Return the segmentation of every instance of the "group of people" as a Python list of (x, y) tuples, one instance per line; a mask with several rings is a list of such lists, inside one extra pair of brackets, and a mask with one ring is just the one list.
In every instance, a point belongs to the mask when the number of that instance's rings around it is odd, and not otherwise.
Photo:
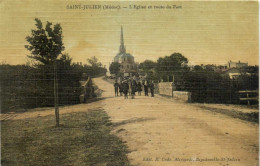
[(150, 96), (148, 95), (148, 91), (150, 88), (151, 97), (154, 97), (154, 85), (153, 81), (149, 82), (148, 80), (141, 81), (143, 82), (139, 81), (128, 79), (130, 80), (125, 80), (119, 83), (118, 84), (117, 80), (115, 81), (114, 86), (115, 92), (115, 96), (122, 96), (124, 93), (124, 98), (127, 99), (129, 95), (133, 99), (135, 98), (135, 94), (137, 91), (139, 96), (140, 96), (143, 89), (145, 93), (145, 96)]

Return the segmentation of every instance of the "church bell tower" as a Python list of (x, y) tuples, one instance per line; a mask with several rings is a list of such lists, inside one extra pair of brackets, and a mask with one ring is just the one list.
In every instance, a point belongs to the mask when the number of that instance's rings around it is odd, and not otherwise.
[(123, 33), (123, 29), (121, 25), (121, 35), (120, 42), (119, 53), (126, 53), (126, 49), (124, 44)]

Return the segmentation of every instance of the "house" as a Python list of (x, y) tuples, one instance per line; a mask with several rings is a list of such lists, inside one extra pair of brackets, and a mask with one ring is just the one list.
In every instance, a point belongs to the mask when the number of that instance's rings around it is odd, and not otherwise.
[(234, 68), (238, 68), (247, 67), (248, 65), (248, 63), (242, 62), (240, 62), (240, 60), (237, 62), (233, 62), (230, 60), (225, 66), (226, 69)]

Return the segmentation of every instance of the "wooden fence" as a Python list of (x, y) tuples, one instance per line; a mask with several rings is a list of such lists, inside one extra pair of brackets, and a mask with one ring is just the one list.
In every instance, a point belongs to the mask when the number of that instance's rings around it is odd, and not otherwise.
[(256, 90), (244, 90), (246, 91), (241, 91), (237, 92), (239, 93), (239, 100), (240, 104), (244, 102), (247, 102), (248, 106), (249, 105), (253, 103), (259, 103), (259, 98), (258, 91)]

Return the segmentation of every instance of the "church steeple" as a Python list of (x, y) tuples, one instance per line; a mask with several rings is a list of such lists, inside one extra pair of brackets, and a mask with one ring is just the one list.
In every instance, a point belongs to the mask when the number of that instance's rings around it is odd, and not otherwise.
[(119, 52), (122, 53), (126, 53), (126, 50), (124, 45), (123, 32), (123, 28), (121, 25), (121, 32), (120, 45)]

